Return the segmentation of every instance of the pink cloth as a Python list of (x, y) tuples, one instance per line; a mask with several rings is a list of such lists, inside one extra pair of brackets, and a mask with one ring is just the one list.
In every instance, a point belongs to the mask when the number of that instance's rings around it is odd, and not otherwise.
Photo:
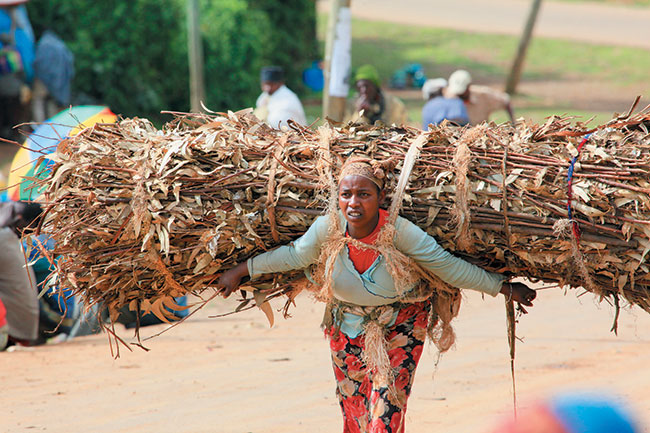
[(6, 317), (6, 309), (2, 301), (0, 299), (0, 328), (1, 328), (7, 324)]

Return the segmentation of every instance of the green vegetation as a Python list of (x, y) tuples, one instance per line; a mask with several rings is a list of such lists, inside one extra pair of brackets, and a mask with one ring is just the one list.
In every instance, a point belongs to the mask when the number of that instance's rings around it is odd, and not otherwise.
[(46, 28), (52, 30), (64, 40), (75, 56), (75, 75), (73, 86), (75, 93), (83, 95), (81, 101), (104, 103), (110, 105), (112, 109), (127, 116), (136, 115), (144, 116), (154, 114), (164, 107), (184, 107), (187, 91), (179, 83), (187, 74), (187, 62), (181, 61), (184, 53), (178, 23), (184, 22), (184, 10), (170, 1), (164, 8), (157, 0), (138, 0), (131, 2), (95, 2), (91, 4), (82, 0), (33, 0), (28, 3), (30, 19), (38, 38)]
[[(476, 33), (361, 20), (353, 20), (353, 67), (372, 62), (378, 69), (385, 82), (396, 69), (406, 64), (416, 62), (421, 64), (428, 76), (448, 76), (449, 72), (462, 67), (469, 70), (479, 79), (486, 78), (490, 81), (501, 82), (505, 80), (518, 41), (518, 37)], [(650, 53), (638, 48), (595, 45), (554, 39), (534, 38), (530, 45), (522, 80), (575, 78), (592, 79), (630, 84), (647, 83), (647, 72), (650, 68)], [(327, 16), (319, 18), (319, 39), (323, 41), (326, 28)]]
[[(428, 77), (447, 77), (455, 70), (461, 68), (471, 71), (475, 81), (501, 87), (505, 81), (519, 38), (512, 36), (496, 35), (359, 20), (353, 20), (352, 68), (368, 63), (374, 64), (379, 71), (384, 83), (388, 83), (391, 73), (409, 63), (420, 63)], [(650, 68), (650, 52), (639, 48), (607, 46), (552, 39), (534, 38), (529, 48), (522, 80), (527, 82), (548, 81), (579, 82), (583, 81), (609, 83), (613, 89), (619, 86), (631, 86), (642, 90), (645, 95), (650, 95), (647, 73)], [(583, 121), (596, 115), (594, 122), (607, 121), (613, 113), (598, 110), (590, 111), (589, 107), (572, 107), (570, 101), (541, 101), (531, 95), (519, 95), (515, 98), (516, 116), (529, 117), (538, 122), (553, 114), (569, 113), (582, 116)], [(422, 103), (419, 92), (413, 92), (412, 98), (404, 98), (412, 121), (419, 122)], [(318, 21), (318, 33), (320, 42), (324, 40), (328, 16), (322, 15)], [(505, 122), (507, 114), (499, 112), (492, 120)]]
[[(31, 0), (28, 4), (30, 19), (38, 38), (46, 28), (55, 31), (68, 45), (75, 56), (76, 75), (73, 84), (75, 103), (99, 103), (108, 105), (116, 112), (126, 116), (140, 116), (161, 122), (160, 110), (189, 111), (189, 98), (186, 14), (187, 0), (134, 0), (115, 2), (90, 2), (82, 0)], [(313, 0), (290, 0), (291, 8), (286, 10), (286, 2), (253, 0), (201, 0), (201, 31), (204, 47), (206, 90), (206, 105), (214, 111), (235, 110), (253, 105), (259, 92), (259, 71), (264, 64), (280, 64), (293, 71), (288, 81), (291, 86), (300, 82), (300, 70), (313, 59), (315, 44), (315, 8)]]
[[(203, 36), (205, 69), (206, 101), (205, 105), (213, 111), (234, 110), (253, 105), (260, 92), (259, 81), (259, 72), (265, 61), (265, 54), (270, 46), (267, 36), (271, 31), (271, 23), (263, 12), (249, 9), (245, 0), (221, 0), (217, 2), (209, 0), (203, 0), (200, 5), (201, 9), (201, 32)], [(182, 82), (187, 89), (187, 77)]]
[(288, 87), (299, 94), (304, 94), (306, 90), (302, 82), (302, 72), (312, 61), (320, 58), (321, 53), (318, 49), (318, 43), (316, 37), (316, 11), (313, 0), (249, 0), (250, 7), (264, 12), (269, 18), (272, 28), (267, 31), (269, 48), (265, 55), (265, 61), (269, 64), (279, 65), (284, 68)]
[[(117, 2), (89, 2), (81, 0), (31, 0), (28, 4), (30, 16), (37, 36), (49, 27), (63, 38), (76, 55), (75, 95), (87, 95), (86, 100), (77, 97), (76, 102), (104, 103), (123, 115), (148, 117), (160, 121), (160, 110), (185, 111), (189, 109), (189, 93), (186, 36), (186, 0), (136, 0)], [(204, 40), (207, 93), (206, 105), (213, 110), (237, 109), (253, 105), (259, 90), (259, 68), (265, 64), (279, 64), (286, 68), (289, 86), (301, 93), (301, 70), (323, 52), (327, 16), (321, 15), (316, 20), (314, 2), (310, 0), (201, 0), (201, 29)], [(471, 71), (476, 82), (499, 86), (504, 82), (517, 42), (516, 37), (356, 20), (353, 24), (353, 66), (369, 63), (375, 64), (386, 84), (394, 71), (409, 63), (421, 63), (428, 77), (447, 76), (455, 69), (465, 68)], [(647, 76), (650, 65), (650, 56), (647, 50), (535, 38), (530, 46), (522, 80), (529, 83), (539, 81), (603, 82), (642, 89), (645, 94), (650, 93)], [(569, 102), (540, 101), (531, 95), (519, 95), (515, 101), (517, 114), (530, 115), (537, 121), (551, 113), (573, 112)], [(320, 116), (319, 94), (307, 95), (306, 110), (310, 120)], [(419, 120), (420, 94), (413, 91), (413, 96), (405, 98), (415, 124)], [(315, 21), (320, 48), (316, 48)], [(650, 0), (638, 0), (634, 3), (650, 3)], [(586, 111), (602, 115), (602, 111)]]

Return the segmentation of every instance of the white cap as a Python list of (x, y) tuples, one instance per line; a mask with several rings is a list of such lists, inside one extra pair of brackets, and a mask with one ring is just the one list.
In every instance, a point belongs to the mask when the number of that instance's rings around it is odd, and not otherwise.
[(462, 95), (467, 89), (471, 82), (471, 75), (465, 70), (456, 70), (449, 78), (449, 84), (447, 90), (449, 94), (456, 96)]
[(434, 79), (429, 79), (423, 84), (422, 89), (422, 95), (424, 100), (428, 100), (430, 97), (430, 95), (446, 87), (447, 87), (447, 80), (443, 78), (436, 78)]

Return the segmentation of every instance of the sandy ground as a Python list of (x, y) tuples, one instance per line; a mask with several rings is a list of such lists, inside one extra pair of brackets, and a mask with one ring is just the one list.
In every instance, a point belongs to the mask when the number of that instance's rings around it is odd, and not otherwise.
[[(271, 330), (261, 312), (255, 310), (216, 320), (208, 317), (233, 305), (222, 300), (214, 301), (185, 323), (147, 342), (149, 353), (135, 347), (132, 353), (122, 347), (120, 359), (113, 358), (105, 335), (81, 337), (69, 342), (0, 354), (2, 394), (0, 432), (11, 433), (39, 431), (56, 432), (222, 432), (226, 433), (333, 432), (342, 430), (327, 346), (319, 327), (323, 306), (301, 296), (290, 320), (279, 319)], [(618, 337), (609, 332), (614, 311), (606, 304), (597, 304), (591, 293), (578, 298), (573, 290), (566, 295), (559, 289), (540, 290), (536, 306), (520, 320), (518, 335), (524, 342), (517, 345), (517, 395), (521, 409), (533, 400), (565, 390), (599, 390), (631, 404), (645, 425), (650, 427), (650, 377), (644, 368), (650, 356), (650, 315), (637, 309), (622, 312)], [(407, 416), (407, 432), (439, 432), (454, 433), (485, 432), (498, 418), (512, 414), (512, 397), (503, 298), (481, 300), (480, 294), (469, 292), (456, 322), (457, 346), (443, 356), (436, 371), (436, 351), (430, 346), (425, 350), (416, 378)], [(144, 329), (145, 336), (163, 330), (163, 325)]]

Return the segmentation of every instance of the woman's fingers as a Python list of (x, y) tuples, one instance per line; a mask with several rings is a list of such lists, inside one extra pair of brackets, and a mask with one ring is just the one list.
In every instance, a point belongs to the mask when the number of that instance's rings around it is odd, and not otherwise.
[(523, 283), (512, 283), (513, 288), (513, 292), (517, 294), (514, 297), (516, 301), (524, 305), (529, 306), (533, 306), (532, 302), (536, 297), (536, 291), (531, 289)]
[(245, 261), (224, 272), (220, 277), (216, 285), (218, 292), (222, 294), (225, 299), (236, 290), (242, 283), (250, 279), (248, 275), (248, 269)]

